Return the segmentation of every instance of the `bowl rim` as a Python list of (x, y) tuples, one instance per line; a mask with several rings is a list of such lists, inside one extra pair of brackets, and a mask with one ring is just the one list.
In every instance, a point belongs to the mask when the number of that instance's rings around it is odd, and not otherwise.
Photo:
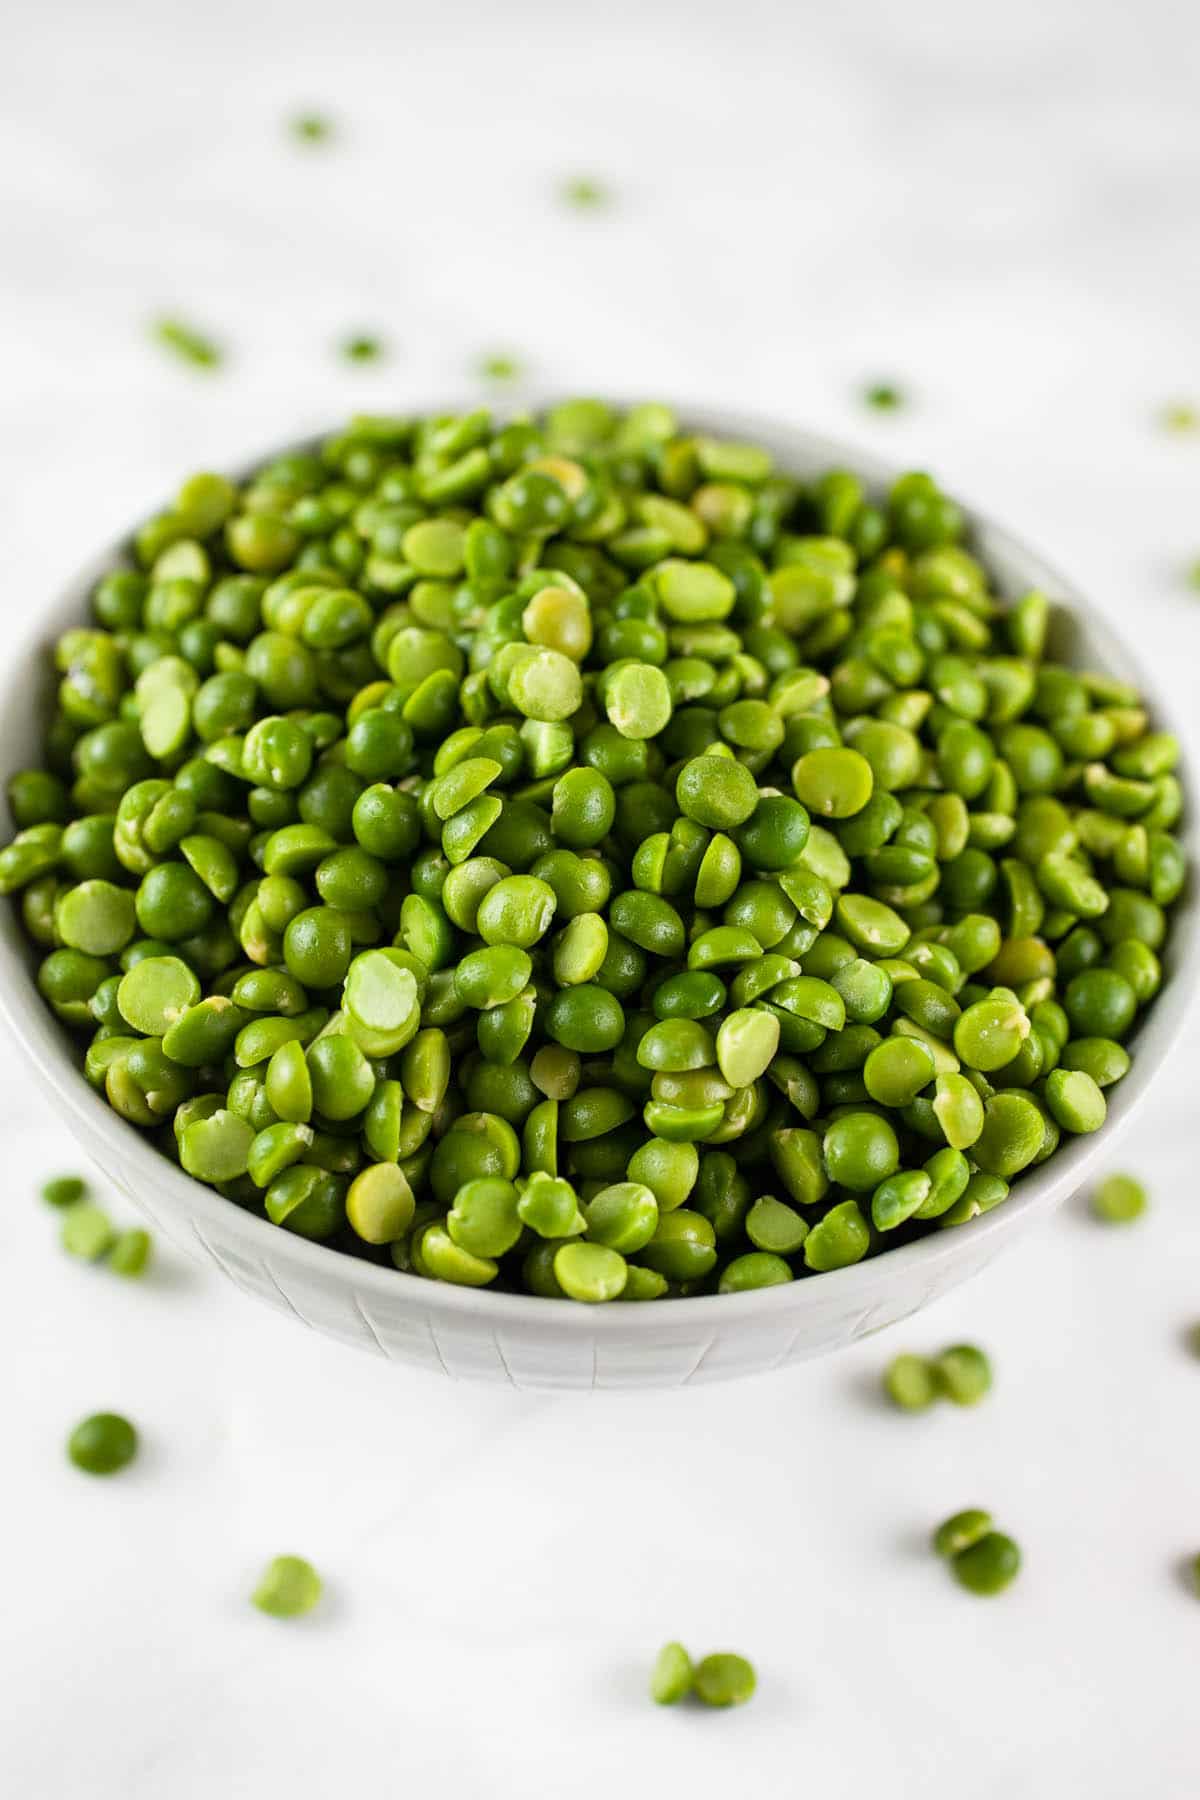
[[(464, 1316), (494, 1326), (561, 1329), (566, 1335), (626, 1334), (637, 1314), (660, 1336), (668, 1326), (793, 1322), (824, 1302), (868, 1308), (918, 1270), (929, 1274), (961, 1257), (966, 1245), (991, 1252), (1035, 1213), (1050, 1211), (1080, 1187), (1125, 1131), (1181, 1033), (1194, 992), (1189, 976), (1200, 925), (1193, 875), (1172, 911), (1167, 953), (1168, 978), (1136, 1031), (1139, 1052), (1100, 1131), (1067, 1140), (1041, 1168), (1018, 1183), (1001, 1206), (951, 1231), (936, 1231), (856, 1264), (766, 1289), (675, 1298), (666, 1310), (618, 1300), (601, 1306), (565, 1305), (553, 1298), (430, 1281), (284, 1231), (191, 1177), (104, 1102), (73, 1059), (64, 1030), (38, 993), (28, 969), (29, 948), (12, 903), (0, 907), (0, 1013), (24, 1057), (88, 1140), (99, 1139), (202, 1238), (201, 1225), (245, 1240), (247, 1249), (281, 1256), (320, 1285), (336, 1284), (387, 1303)], [(1177, 833), (1195, 866), (1194, 776), (1187, 737), (1138, 657), (1093, 604), (1042, 555), (970, 503), (961, 501), (969, 533), (986, 559), (1005, 558), (1020, 566), (1022, 585), (1046, 590), (1059, 617), (1082, 619), (1104, 665), (1120, 667), (1146, 695), (1155, 724), (1179, 737), (1186, 807)], [(790, 460), (851, 468), (875, 490), (893, 481), (905, 466), (776, 415), (681, 400), (668, 401), (687, 430), (766, 442), (785, 471)], [(128, 530), (69, 579), (17, 635), (0, 688), (0, 718), (28, 711), (30, 690), (39, 687), (48, 637), (83, 617), (87, 598), (100, 575), (128, 560)], [(240, 481), (280, 454), (309, 448), (328, 433), (311, 431), (234, 465)], [(540, 412), (572, 396), (550, 392), (489, 408), (502, 418)], [(455, 410), (445, 397), (404, 407), (404, 417)], [(645, 399), (605, 393), (609, 403), (623, 410)]]

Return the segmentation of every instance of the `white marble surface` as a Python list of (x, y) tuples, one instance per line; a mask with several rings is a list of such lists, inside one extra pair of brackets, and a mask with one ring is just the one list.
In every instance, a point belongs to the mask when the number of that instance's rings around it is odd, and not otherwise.
[[(448, 1386), (319, 1341), (170, 1258), (136, 1290), (60, 1257), (33, 1185), (74, 1153), (4, 1044), (0, 1059), (7, 1202), (0, 1210), (0, 1347), (4, 1403), (0, 1790), (52, 1800), (194, 1800), (398, 1791), (437, 1800), (684, 1790), (699, 1800), (745, 1789), (842, 1797), (1194, 1796), (1200, 1771), (1194, 1693), (1200, 1602), (1179, 1581), (1178, 1558), (1200, 1548), (1199, 1366), (1179, 1340), (1200, 1309), (1194, 1031), (1125, 1155), (1152, 1183), (1155, 1210), (1138, 1230), (1103, 1231), (1078, 1210), (916, 1323), (832, 1362), (746, 1386), (669, 1395), (542, 1399)], [(1179, 4), (841, 5), (498, 6), (165, 4), (48, 0), (13, 19), (0, 79), (0, 460), (7, 613), (24, 616), (93, 547), (196, 464), (225, 462), (354, 408), (458, 392), (480, 349), (511, 344), (546, 386), (639, 389), (778, 410), (928, 465), (1071, 568), (1136, 636), (1175, 697), (1194, 704), (1200, 611), (1176, 573), (1200, 548), (1200, 444), (1154, 431), (1159, 401), (1200, 392), (1200, 135), (1196, 12)], [(967, 1336), (994, 1352), (997, 1391), (976, 1413), (897, 1418), (875, 1400), (875, 1375), (890, 1353)], [(760, 1696), (735, 1716), (658, 1713), (642, 1697), (647, 1658), (676, 1633), (697, 1648), (742, 1647), (759, 1663)], [(1021, 1583), (995, 1604), (960, 1595), (922, 1547), (933, 1521), (973, 1501), (988, 1504), (1026, 1548)], [(111, 1486), (86, 1482), (63, 1462), (61, 1440), (76, 1416), (104, 1405), (129, 1411), (147, 1439), (140, 1465)], [(244, 1602), (260, 1561), (282, 1547), (310, 1554), (328, 1577), (329, 1606), (295, 1629), (261, 1619)], [(142, 318), (172, 305), (228, 336), (236, 360), (214, 380), (179, 370), (143, 342)], [(338, 148), (304, 155), (280, 133), (281, 115), (310, 100), (345, 124)], [(555, 179), (578, 168), (612, 181), (620, 204), (586, 219), (555, 208)], [(398, 355), (377, 371), (339, 368), (329, 341), (359, 325), (385, 330)], [(918, 402), (893, 420), (859, 413), (855, 386), (893, 373)]]

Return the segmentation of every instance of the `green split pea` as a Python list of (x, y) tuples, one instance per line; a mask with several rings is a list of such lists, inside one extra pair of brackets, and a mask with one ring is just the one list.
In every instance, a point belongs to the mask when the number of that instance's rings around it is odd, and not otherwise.
[(749, 1661), (739, 1654), (728, 1652), (711, 1653), (694, 1663), (685, 1648), (677, 1642), (669, 1642), (660, 1651), (651, 1672), (650, 1696), (659, 1705), (674, 1705), (692, 1695), (707, 1707), (724, 1708), (744, 1704), (753, 1696), (757, 1683), (755, 1671)]

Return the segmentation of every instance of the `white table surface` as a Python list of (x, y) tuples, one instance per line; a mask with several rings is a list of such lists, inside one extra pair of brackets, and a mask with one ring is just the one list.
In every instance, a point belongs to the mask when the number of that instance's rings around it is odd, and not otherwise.
[[(739, 1387), (549, 1399), (450, 1385), (317, 1340), (169, 1254), (138, 1288), (62, 1258), (35, 1184), (79, 1158), (6, 1042), (0, 1050), (0, 1121), (8, 1180), (0, 1220), (3, 1578), (0, 1641), (0, 1791), (52, 1800), (402, 1793), (428, 1800), (666, 1792), (985, 1800), (1194, 1796), (1200, 1777), (1195, 1698), (1200, 1609), (1177, 1565), (1200, 1546), (1200, 1365), (1180, 1343), (1200, 1309), (1195, 1030), (1120, 1158), (1149, 1179), (1154, 1211), (1137, 1229), (1104, 1230), (1075, 1205), (988, 1274), (907, 1326), (835, 1360)], [(0, 465), (7, 614), (25, 617), (76, 564), (194, 466), (221, 465), (346, 412), (464, 391), (479, 351), (511, 345), (546, 388), (628, 389), (773, 409), (923, 465), (1043, 546), (1131, 631), (1176, 699), (1195, 706), (1200, 609), (1178, 572), (1200, 549), (1200, 443), (1155, 429), (1160, 402), (1200, 394), (1200, 130), (1196, 11), (1178, 4), (838, 5), (411, 6), (49, 1), (22, 11), (0, 73)], [(998, 1385), (977, 1412), (898, 1416), (879, 1403), (876, 1377), (891, 1353), (966, 1338), (994, 1353)], [(649, 1658), (673, 1636), (752, 1654), (762, 1679), (754, 1705), (730, 1716), (659, 1712), (643, 1696)], [(924, 1547), (930, 1525), (966, 1503), (986, 1503), (1027, 1552), (1021, 1582), (995, 1603), (963, 1596)], [(77, 1416), (105, 1406), (138, 1420), (146, 1452), (119, 1481), (92, 1483), (66, 1465), (61, 1442)], [(329, 1604), (295, 1628), (261, 1618), (245, 1602), (260, 1563), (281, 1548), (307, 1553), (328, 1578)], [(229, 371), (198, 377), (145, 343), (143, 319), (172, 307), (228, 338)], [(344, 128), (336, 148), (304, 153), (283, 135), (281, 118), (305, 102), (330, 109)], [(557, 207), (554, 183), (576, 169), (610, 180), (618, 203), (587, 217)], [(358, 326), (384, 331), (396, 356), (373, 370), (339, 366), (330, 342)], [(916, 402), (895, 418), (862, 411), (857, 387), (893, 375)]]

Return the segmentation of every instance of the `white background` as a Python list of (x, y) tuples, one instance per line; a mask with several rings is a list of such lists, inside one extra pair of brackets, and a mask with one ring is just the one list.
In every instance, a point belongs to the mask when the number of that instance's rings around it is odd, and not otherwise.
[[(660, 1792), (961, 1798), (1194, 1796), (1200, 1608), (1178, 1565), (1200, 1547), (1199, 1365), (1181, 1339), (1200, 1312), (1194, 1033), (1122, 1153), (1154, 1190), (1145, 1224), (1106, 1231), (1078, 1203), (973, 1286), (842, 1359), (729, 1389), (547, 1398), (452, 1386), (311, 1337), (169, 1255), (139, 1288), (60, 1257), (36, 1182), (79, 1159), (5, 1044), (1, 1051), (0, 1438), (0, 1789), (50, 1800), (401, 1793), (425, 1799)], [(542, 386), (711, 400), (775, 411), (927, 466), (1067, 566), (1153, 660), (1164, 689), (1194, 707), (1200, 610), (1179, 572), (1200, 550), (1200, 443), (1157, 430), (1161, 402), (1200, 395), (1200, 27), (1187, 4), (765, 4), (293, 4), (47, 1), (12, 11), (0, 80), (0, 469), (6, 617), (40, 607), (63, 576), (196, 466), (223, 465), (345, 413), (468, 392), (479, 352), (511, 347)], [(892, 1353), (966, 1338), (994, 1353), (998, 1385), (977, 1412), (897, 1416), (877, 1400), (877, 1372)], [(761, 1690), (740, 1713), (658, 1712), (643, 1696), (648, 1660), (668, 1636), (753, 1655)], [(996, 1602), (962, 1595), (924, 1547), (930, 1525), (966, 1503), (987, 1504), (1027, 1552), (1020, 1583)], [(75, 1418), (100, 1406), (126, 1410), (144, 1430), (144, 1457), (110, 1485), (71, 1471), (61, 1444)], [(328, 1578), (328, 1604), (296, 1627), (264, 1620), (245, 1601), (261, 1561), (282, 1548), (307, 1553)], [(146, 317), (173, 307), (227, 339), (231, 361), (216, 377), (179, 368), (145, 341)], [(337, 147), (306, 153), (285, 136), (284, 116), (308, 102), (338, 118)], [(578, 170), (612, 183), (612, 210), (583, 216), (556, 205), (556, 182)], [(382, 331), (395, 356), (372, 370), (340, 366), (330, 346), (358, 327)], [(915, 401), (894, 419), (862, 410), (859, 386), (892, 375)]]

